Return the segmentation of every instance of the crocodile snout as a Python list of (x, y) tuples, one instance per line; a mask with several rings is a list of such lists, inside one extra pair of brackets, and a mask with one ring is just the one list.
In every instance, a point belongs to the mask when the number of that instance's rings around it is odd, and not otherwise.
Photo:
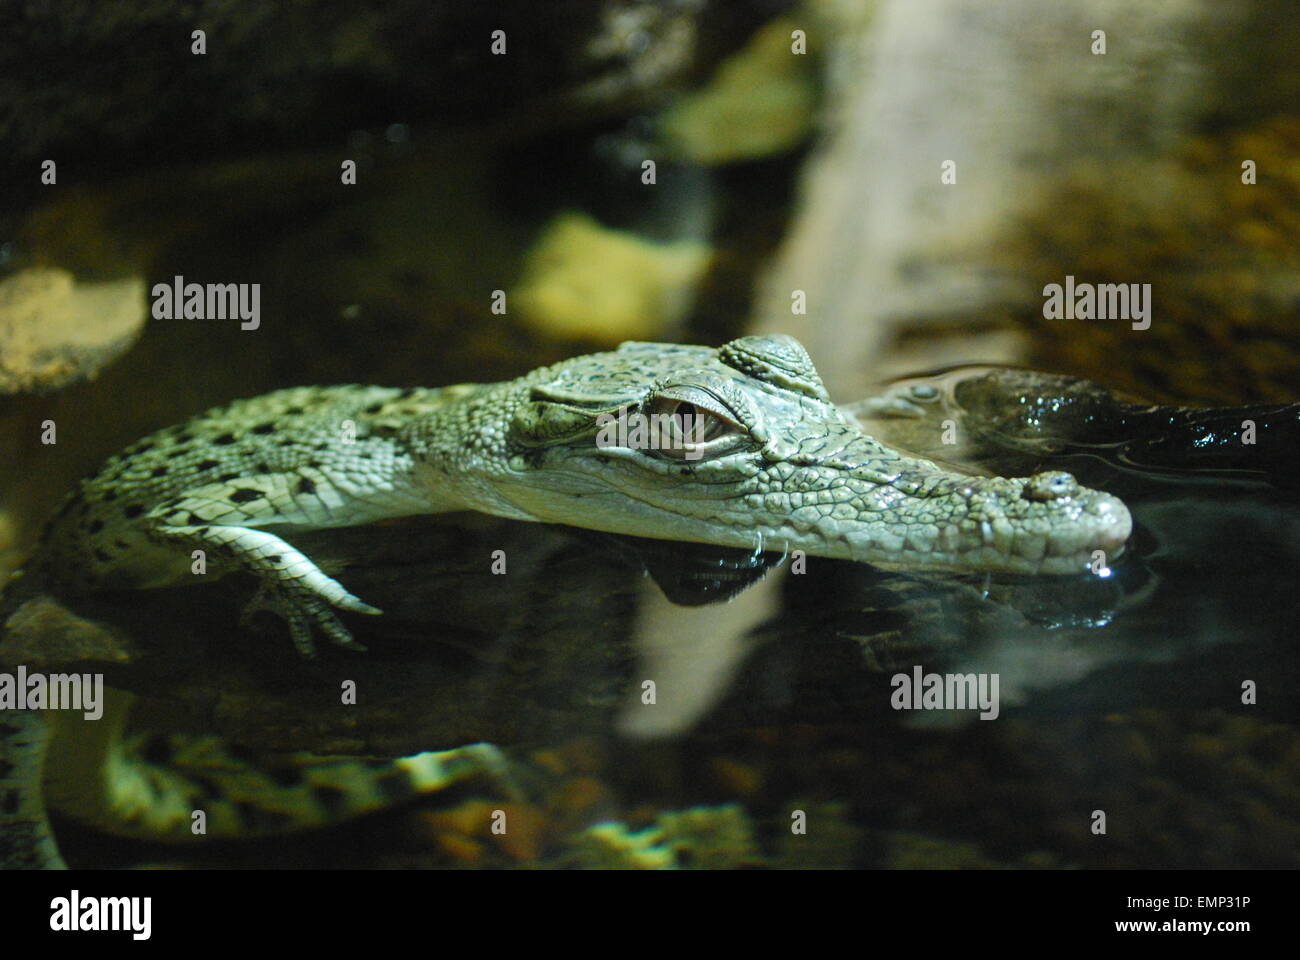
[(1037, 501), (1050, 501), (1076, 495), (1082, 488), (1073, 475), (1062, 471), (1049, 471), (1035, 474), (1026, 481), (1021, 495), (1027, 499)]

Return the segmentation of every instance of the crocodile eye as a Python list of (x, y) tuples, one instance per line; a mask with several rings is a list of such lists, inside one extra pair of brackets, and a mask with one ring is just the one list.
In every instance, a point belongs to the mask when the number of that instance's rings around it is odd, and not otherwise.
[(711, 397), (705, 396), (703, 391), (678, 389), (656, 395), (647, 406), (646, 411), (650, 417), (652, 447), (661, 454), (676, 459), (697, 460), (722, 452), (722, 447), (729, 447), (729, 440), (746, 435), (744, 429), (716, 408), (720, 405)]
[(690, 402), (669, 400), (659, 405), (653, 412), (659, 414), (671, 438), (680, 443), (703, 443), (714, 439), (728, 432), (730, 426), (718, 417)]

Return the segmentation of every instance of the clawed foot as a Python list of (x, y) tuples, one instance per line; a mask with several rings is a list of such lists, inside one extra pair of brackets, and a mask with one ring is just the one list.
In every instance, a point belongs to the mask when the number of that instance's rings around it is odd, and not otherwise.
[[(338, 646), (363, 653), (367, 648), (355, 640), (351, 633), (338, 617), (330, 603), (317, 595), (305, 592), (295, 592), (263, 581), (253, 599), (244, 607), (240, 620), (241, 625), (248, 626), (255, 612), (267, 610), (287, 621), (293, 645), (304, 658), (314, 658), (316, 654), (313, 629), (321, 633)], [(345, 594), (347, 602), (338, 605), (355, 612), (377, 615), (383, 612), (349, 594)]]

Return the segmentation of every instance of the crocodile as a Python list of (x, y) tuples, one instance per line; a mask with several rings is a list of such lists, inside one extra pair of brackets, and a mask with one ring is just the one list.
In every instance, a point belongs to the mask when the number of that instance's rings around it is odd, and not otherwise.
[(403, 516), (465, 510), (637, 536), (841, 558), (890, 567), (1021, 574), (1087, 573), (1100, 551), (1114, 557), (1131, 534), (1131, 515), (1120, 500), (1057, 470), (1014, 479), (958, 473), (891, 447), (864, 433), (853, 415), (833, 404), (805, 348), (788, 335), (740, 337), (719, 348), (637, 342), (544, 367), (513, 381), (426, 389), (349, 386), (291, 388), (230, 404), (150, 435), (112, 457), (66, 499), (28, 567), (35, 581), (77, 591), (111, 587), (146, 588), (194, 580), (194, 552), (201, 551), (207, 577), (239, 568), (256, 576), (262, 586), (252, 606), (281, 613), (300, 652), (314, 654), (313, 630), (344, 647), (360, 647), (334, 610), (379, 614), (286, 540), (293, 529), (350, 526)]
[[(1132, 528), (1122, 501), (1057, 470), (1012, 479), (962, 472), (888, 446), (864, 432), (851, 410), (834, 405), (806, 350), (790, 336), (744, 336), (717, 348), (637, 342), (541, 368), (509, 382), (406, 389), (354, 385), (292, 388), (229, 404), (152, 434), (114, 456), (69, 494), (9, 591), (11, 600), (39, 589), (61, 594), (164, 586), (244, 570), (260, 583), (248, 610), (270, 609), (284, 618), (297, 651), (314, 657), (318, 634), (342, 648), (363, 649), (337, 611), (377, 615), (381, 610), (356, 596), (292, 544), (295, 530), (361, 525), (397, 517), (463, 510), (640, 537), (848, 559), (885, 567), (1040, 575), (1085, 574), (1121, 552)], [(0, 843), (11, 862), (58, 865), (37, 789), (48, 732), (34, 715), (0, 723)]]

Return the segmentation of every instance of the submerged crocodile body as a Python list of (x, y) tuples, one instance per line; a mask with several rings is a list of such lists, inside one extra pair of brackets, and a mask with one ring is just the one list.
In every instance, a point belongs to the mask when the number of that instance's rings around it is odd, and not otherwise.
[(322, 571), (290, 542), (293, 528), (350, 526), (398, 516), (466, 510), (645, 537), (787, 551), (901, 567), (1036, 574), (1076, 574), (1121, 549), (1131, 531), (1130, 513), (1116, 497), (1082, 487), (1067, 473), (1051, 472), (1018, 479), (965, 475), (886, 447), (832, 403), (806, 351), (789, 336), (752, 336), (714, 348), (643, 343), (565, 361), (505, 383), (404, 390), (359, 386), (295, 388), (233, 403), (147, 437), (114, 457), (67, 500), (29, 568), (37, 581), (86, 590), (102, 586), (146, 587), (193, 580), (194, 551), (202, 551), (209, 575), (235, 569), (252, 572), (263, 585), (256, 604), (284, 615), (300, 652), (311, 654), (313, 628), (343, 646), (357, 646), (332, 609), (379, 613)]

